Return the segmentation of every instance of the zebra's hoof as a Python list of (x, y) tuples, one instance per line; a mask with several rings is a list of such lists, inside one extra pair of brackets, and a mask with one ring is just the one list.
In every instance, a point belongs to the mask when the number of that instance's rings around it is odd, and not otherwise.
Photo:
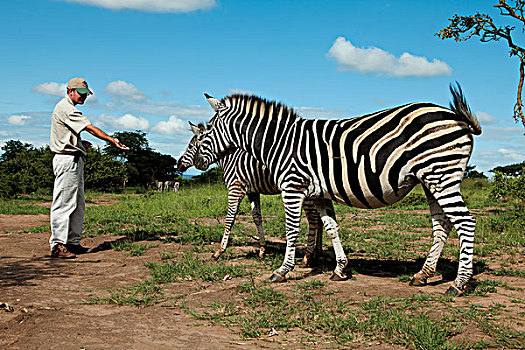
[(417, 287), (422, 286), (426, 286), (427, 284), (427, 279), (413, 277), (411, 281), (409, 283), (410, 286), (415, 286)]
[(258, 254), (258, 258), (260, 259), (264, 259), (265, 255), (265, 248), (264, 246), (260, 246)]
[(218, 260), (220, 256), (221, 256), (223, 252), (222, 250), (219, 250), (215, 252), (212, 256), (212, 257), (214, 260)]
[(348, 279), (348, 276), (344, 273), (340, 273), (340, 274), (334, 271), (330, 278), (330, 280), (335, 281), (344, 281)]
[(449, 287), (445, 293), (445, 295), (449, 296), (453, 296), (453, 297), (462, 295), (465, 292), (463, 291), (462, 291), (453, 285)]
[(311, 263), (311, 254), (307, 253), (306, 253), (303, 258), (301, 262), (300, 267), (304, 268), (309, 267), (310, 267)]
[(286, 277), (279, 274), (280, 273), (275, 272), (269, 277), (270, 282), (274, 283), (278, 283), (286, 281)]

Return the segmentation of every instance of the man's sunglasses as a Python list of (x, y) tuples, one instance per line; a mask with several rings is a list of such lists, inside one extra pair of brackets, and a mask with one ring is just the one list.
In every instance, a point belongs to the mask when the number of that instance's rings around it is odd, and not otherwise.
[(82, 97), (87, 97), (88, 93), (82, 93), (77, 90), (76, 90), (78, 94)]

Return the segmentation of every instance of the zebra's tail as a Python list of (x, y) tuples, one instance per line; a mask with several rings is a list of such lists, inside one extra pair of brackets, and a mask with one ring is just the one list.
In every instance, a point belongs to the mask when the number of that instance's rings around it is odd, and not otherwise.
[(480, 135), (482, 131), (479, 122), (476, 117), (471, 111), (463, 94), (460, 84), (456, 82), (455, 86), (451, 84), (450, 86), (450, 90), (454, 101), (450, 103), (450, 109), (458, 115), (464, 118), (469, 125), (473, 134), (476, 135)]

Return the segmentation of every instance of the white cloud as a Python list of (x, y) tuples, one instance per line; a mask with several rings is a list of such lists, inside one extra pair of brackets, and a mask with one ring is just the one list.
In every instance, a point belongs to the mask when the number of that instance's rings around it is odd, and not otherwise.
[(501, 148), (496, 152), (501, 156), (505, 159), (505, 160), (513, 162), (520, 162), (524, 161), (525, 157), (525, 153), (514, 150), (502, 148)]
[(129, 100), (138, 101), (144, 101), (148, 99), (145, 93), (137, 88), (133, 84), (120, 80), (111, 82), (106, 86), (105, 91), (114, 96), (122, 98)]
[(452, 71), (448, 64), (434, 58), (430, 63), (425, 57), (415, 56), (409, 53), (405, 52), (398, 58), (392, 54), (379, 48), (374, 47), (368, 48), (360, 48), (353, 46), (351, 42), (342, 37), (338, 37), (326, 55), (335, 59), (339, 65), (340, 70), (356, 71), (364, 74), (371, 73), (383, 74), (389, 76), (427, 76), (450, 75)]
[(479, 138), (485, 141), (489, 142), (498, 141), (499, 145), (503, 142), (507, 142), (511, 140), (514, 142), (514, 140), (520, 140), (522, 143), (524, 139), (523, 136), (524, 132), (523, 127), (519, 126), (511, 126), (507, 125), (501, 126), (497, 125), (492, 125), (482, 126), (482, 133)]
[[(103, 109), (115, 111), (123, 111), (132, 113), (152, 115), (166, 117), (173, 115), (180, 115), (192, 120), (207, 120), (213, 116), (212, 110), (207, 103), (204, 105), (188, 105), (173, 101), (157, 101), (148, 99), (142, 102), (123, 99), (115, 99), (108, 103), (101, 103), (97, 106)], [(202, 101), (205, 101), (204, 96)]]
[(71, 2), (101, 7), (115, 10), (126, 9), (158, 13), (181, 13), (210, 9), (216, 5), (215, 0), (63, 0), (61, 1)]
[(181, 135), (188, 134), (189, 132), (188, 124), (184, 121), (174, 116), (170, 116), (168, 121), (161, 121), (154, 126), (151, 130), (153, 132), (164, 135)]
[(66, 89), (67, 85), (64, 83), (51, 82), (48, 82), (37, 85), (31, 89), (34, 92), (46, 95), (56, 96), (60, 97), (64, 97), (66, 94)]
[(101, 123), (115, 130), (148, 130), (151, 125), (147, 119), (143, 117), (137, 117), (130, 114), (126, 114), (120, 117), (116, 117), (109, 115), (102, 114), (99, 118)]
[(298, 107), (292, 109), (302, 117), (307, 118), (325, 119), (334, 118), (343, 118), (349, 114), (341, 110), (332, 110), (323, 108), (315, 107)]
[(8, 123), (12, 125), (16, 125), (21, 126), (26, 125), (26, 124), (31, 118), (30, 116), (22, 115), (12, 115), (8, 117)]
[(229, 95), (239, 94), (250, 95), (255, 95), (252, 91), (248, 90), (238, 89), (229, 89), (226, 94)]
[(495, 120), (494, 117), (487, 113), (485, 112), (479, 111), (475, 114), (478, 119), (482, 124), (495, 124), (499, 122)]

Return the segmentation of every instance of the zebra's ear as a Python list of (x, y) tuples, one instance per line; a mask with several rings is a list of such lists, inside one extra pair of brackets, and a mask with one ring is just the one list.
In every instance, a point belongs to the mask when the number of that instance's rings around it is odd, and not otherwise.
[(189, 123), (191, 130), (194, 134), (195, 135), (199, 135), (201, 133), (201, 129), (195, 125), (190, 121), (187, 123)]
[(219, 109), (219, 108), (223, 106), (221, 102), (218, 99), (214, 98), (206, 93), (204, 93), (205, 96), (207, 100), (213, 109), (217, 112)]

